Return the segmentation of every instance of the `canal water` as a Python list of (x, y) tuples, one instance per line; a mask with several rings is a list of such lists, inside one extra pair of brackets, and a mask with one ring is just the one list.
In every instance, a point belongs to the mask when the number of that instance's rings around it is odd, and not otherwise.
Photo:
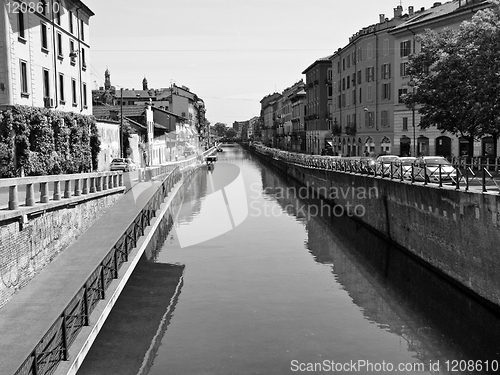
[(239, 146), (226, 145), (212, 171), (202, 167), (192, 178), (192, 183), (183, 192), (183, 200), (169, 214), (175, 224), (162, 245), (144, 256), (77, 375), (258, 374), (328, 373), (390, 374), (484, 374), (500, 372), (500, 316), (465, 294), (400, 249), (391, 245), (352, 219), (340, 216), (338, 210), (321, 210), (322, 202)]

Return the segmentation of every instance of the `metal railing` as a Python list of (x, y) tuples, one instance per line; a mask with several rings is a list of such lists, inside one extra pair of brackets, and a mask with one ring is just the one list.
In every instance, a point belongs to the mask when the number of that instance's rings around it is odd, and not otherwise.
[(14, 375), (52, 375), (60, 361), (68, 359), (68, 350), (82, 328), (89, 325), (89, 317), (99, 301), (105, 298), (107, 288), (113, 279), (117, 279), (119, 270), (123, 263), (128, 261), (128, 257), (132, 249), (136, 247), (139, 237), (144, 235), (145, 228), (150, 225), (153, 218), (171, 189), (182, 177), (181, 170), (177, 166), (163, 181), (159, 188), (125, 231), (122, 236), (92, 273), (49, 330), (39, 342)]
[(254, 145), (256, 152), (270, 156), (274, 159), (303, 166), (309, 168), (329, 170), (341, 172), (359, 174), (398, 181), (407, 181), (411, 183), (419, 183), (435, 185), (441, 187), (445, 184), (463, 190), (479, 189), (483, 192), (500, 191), (500, 165), (493, 163), (478, 163), (476, 159), (469, 163), (465, 162), (458, 164), (427, 166), (415, 164), (405, 165), (399, 162), (390, 162), (378, 163), (367, 158), (359, 157), (343, 157), (310, 155), (279, 150), (261, 145)]

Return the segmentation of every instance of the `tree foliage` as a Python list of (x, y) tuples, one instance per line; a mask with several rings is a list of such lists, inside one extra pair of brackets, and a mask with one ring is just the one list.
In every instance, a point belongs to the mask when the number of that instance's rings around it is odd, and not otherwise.
[(224, 137), (226, 132), (226, 128), (227, 128), (226, 124), (225, 124), (218, 122), (213, 126), (216, 135), (219, 137)]
[(414, 88), (402, 98), (409, 108), (420, 104), (418, 111), (423, 115), (420, 122), (420, 127), (425, 128), (436, 126), (443, 131), (470, 139), (469, 145), (472, 146), (472, 140), (488, 135), (498, 136), (500, 128), (500, 98), (498, 94), (500, 87), (500, 15), (497, 3), (490, 8), (477, 12), (470, 21), (463, 22), (458, 29), (444, 29), (439, 32), (428, 30), (416, 38), (421, 44), (421, 51), (410, 56), (408, 71), (412, 78), (410, 83)]
[(236, 137), (237, 132), (236, 131), (234, 128), (227, 128), (227, 129), (225, 133), (225, 137), (230, 139)]

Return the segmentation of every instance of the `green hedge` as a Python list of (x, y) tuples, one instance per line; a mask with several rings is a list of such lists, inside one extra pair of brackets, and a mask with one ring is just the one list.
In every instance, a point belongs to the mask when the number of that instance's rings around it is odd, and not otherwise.
[(100, 143), (94, 117), (90, 116), (35, 107), (17, 105), (7, 110), (0, 111), (0, 178), (19, 176), (22, 169), (27, 176), (54, 174), (87, 172), (97, 169), (97, 162), (100, 149)]

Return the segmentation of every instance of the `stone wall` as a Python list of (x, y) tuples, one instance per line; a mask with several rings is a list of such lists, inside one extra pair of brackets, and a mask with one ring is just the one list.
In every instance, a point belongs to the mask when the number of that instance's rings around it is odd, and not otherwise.
[(72, 243), (87, 229), (111, 206), (122, 196), (121, 192), (85, 201), (72, 207), (62, 206), (61, 208), (50, 211), (41, 211), (39, 216), (31, 217), (25, 224), (20, 221), (0, 222), (0, 307), (6, 303), (16, 291), (24, 286), (41, 270), (48, 264), (63, 250)]
[(333, 205), (334, 214), (344, 213), (364, 223), (451, 278), (455, 282), (495, 305), (500, 307), (500, 193), (482, 193), (478, 190), (474, 191), (458, 191), (450, 186), (440, 188), (436, 185), (425, 186), (420, 183), (403, 182), (346, 173), (307, 168), (295, 165), (290, 165), (263, 155), (266, 160), (310, 189), (317, 192)]

